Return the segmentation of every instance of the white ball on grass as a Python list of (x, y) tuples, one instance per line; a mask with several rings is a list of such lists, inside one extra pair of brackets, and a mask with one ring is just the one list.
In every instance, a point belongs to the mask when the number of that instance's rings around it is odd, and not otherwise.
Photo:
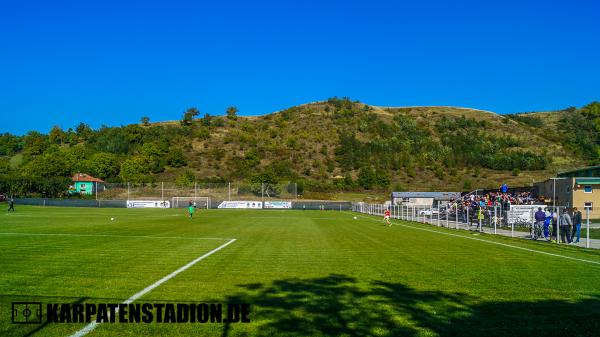
[(353, 217), (355, 221), (357, 218), (355, 215), (354, 217)]
[(114, 221), (114, 217), (110, 217), (112, 218), (109, 220)]

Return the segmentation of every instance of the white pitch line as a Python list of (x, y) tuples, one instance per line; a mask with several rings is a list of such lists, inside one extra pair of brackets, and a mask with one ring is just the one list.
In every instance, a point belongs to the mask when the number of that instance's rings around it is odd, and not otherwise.
[[(145, 288), (137, 293), (133, 295), (124, 302), (124, 304), (128, 304), (132, 303), (139, 298), (153, 290), (174, 277), (178, 274), (186, 270), (198, 262), (211, 255), (224, 248), (230, 244), (236, 241), (236, 239), (232, 239), (224, 244), (210, 251), (190, 262)], [(95, 329), (100, 323), (93, 321), (86, 326), (82, 329), (71, 335), (70, 337), (81, 337), (86, 335)], [(118, 308), (114, 311), (118, 313)]]
[(139, 238), (162, 239), (171, 239), (194, 240), (231, 240), (231, 238), (205, 237), (180, 237), (158, 236), (151, 236), (129, 235), (98, 234), (85, 234), (63, 233), (25, 233), (7, 232), (5, 233), (0, 233), (0, 235), (30, 236), (55, 236), (78, 237), (104, 237), (127, 238)]
[[(506, 247), (547, 255), (557, 257), (588, 263), (600, 265), (600, 262), (596, 261), (581, 259), (563, 255), (546, 252), (523, 247), (516, 246), (499, 242), (492, 241), (479, 238), (472, 237), (438, 231), (424, 228), (416, 227), (408, 225), (396, 223), (392, 223), (395, 225), (413, 229), (425, 231), (439, 234), (444, 235), (479, 241)], [(359, 215), (360, 217), (374, 221), (380, 221), (366, 216)]]

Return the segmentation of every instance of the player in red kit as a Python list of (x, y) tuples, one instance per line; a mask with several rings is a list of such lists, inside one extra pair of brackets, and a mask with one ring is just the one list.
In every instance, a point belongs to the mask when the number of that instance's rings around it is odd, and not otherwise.
[(390, 218), (391, 214), (389, 209), (386, 209), (384, 212), (384, 221), (389, 225), (387, 226), (391, 226), (391, 223)]

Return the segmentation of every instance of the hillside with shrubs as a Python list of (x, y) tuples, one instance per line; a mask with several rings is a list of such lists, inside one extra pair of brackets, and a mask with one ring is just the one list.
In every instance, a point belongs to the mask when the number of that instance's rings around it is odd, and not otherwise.
[(46, 134), (34, 130), (20, 137), (6, 133), (0, 136), (0, 192), (22, 195), (61, 196), (73, 173), (84, 172), (109, 182), (125, 182), (144, 184), (166, 181), (188, 186), (197, 183), (216, 183), (235, 182), (242, 184), (296, 182), (303, 197), (335, 198), (342, 192), (369, 192), (384, 195), (393, 190), (458, 191), (495, 187), (505, 181), (513, 186), (526, 186), (564, 170), (599, 163), (600, 103), (595, 102), (581, 108), (570, 108), (555, 112), (502, 115), (471, 109), (443, 107), (390, 108), (367, 105), (347, 98), (332, 98), (326, 101), (308, 104), (257, 117), (242, 117), (234, 106), (220, 115), (201, 114), (197, 108), (186, 109), (178, 121), (154, 122), (143, 116), (139, 124), (93, 129), (83, 122), (66, 130), (56, 126)]

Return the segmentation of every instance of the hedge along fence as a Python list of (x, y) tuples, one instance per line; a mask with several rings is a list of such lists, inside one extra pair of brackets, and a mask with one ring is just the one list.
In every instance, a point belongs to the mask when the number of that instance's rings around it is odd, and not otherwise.
[(20, 205), (48, 206), (71, 207), (90, 207), (113, 208), (124, 208), (128, 205), (126, 200), (98, 200), (76, 199), (62, 199), (40, 198), (15, 198), (15, 204)]

